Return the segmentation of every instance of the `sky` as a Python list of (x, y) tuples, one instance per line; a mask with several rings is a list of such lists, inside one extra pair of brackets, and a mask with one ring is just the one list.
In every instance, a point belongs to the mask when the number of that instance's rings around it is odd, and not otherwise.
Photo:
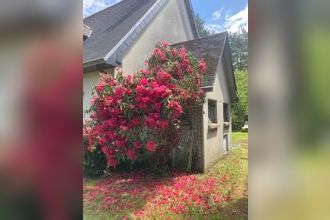
[[(191, 0), (195, 13), (197, 13), (205, 20), (207, 28), (215, 32), (221, 32), (226, 30), (230, 32), (236, 32), (243, 28), (248, 31), (248, 0)], [(95, 13), (103, 9), (116, 3), (122, 0), (83, 0), (83, 16), (85, 17)]]

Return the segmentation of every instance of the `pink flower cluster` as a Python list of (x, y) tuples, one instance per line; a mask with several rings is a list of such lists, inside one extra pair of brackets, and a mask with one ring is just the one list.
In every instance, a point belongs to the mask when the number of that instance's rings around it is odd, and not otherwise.
[(154, 50), (153, 54), (147, 62), (146, 68), (132, 75), (125, 75), (121, 70), (117, 70), (116, 74), (112, 75), (101, 75), (100, 81), (95, 87), (95, 94), (92, 101), (89, 128), (84, 131), (89, 140), (89, 145), (88, 149), (92, 150), (99, 147), (106, 156), (108, 161), (108, 166), (114, 167), (125, 157), (131, 160), (136, 160), (142, 155), (156, 153), (160, 143), (163, 143), (165, 139), (163, 133), (168, 129), (172, 130), (180, 127), (180, 118), (184, 112), (184, 105), (191, 103), (202, 103), (203, 97), (203, 93), (200, 87), (200, 83), (202, 75), (206, 68), (203, 60), (198, 60), (192, 56), (188, 56), (188, 52), (184, 48), (176, 49), (171, 48), (167, 43), (160, 43)]

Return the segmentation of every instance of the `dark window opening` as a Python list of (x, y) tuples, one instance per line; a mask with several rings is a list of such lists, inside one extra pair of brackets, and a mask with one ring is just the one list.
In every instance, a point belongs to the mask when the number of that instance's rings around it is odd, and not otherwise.
[(208, 100), (208, 116), (211, 123), (217, 123), (217, 102), (213, 100)]
[(229, 104), (225, 103), (223, 103), (223, 118), (224, 122), (230, 122), (230, 117)]

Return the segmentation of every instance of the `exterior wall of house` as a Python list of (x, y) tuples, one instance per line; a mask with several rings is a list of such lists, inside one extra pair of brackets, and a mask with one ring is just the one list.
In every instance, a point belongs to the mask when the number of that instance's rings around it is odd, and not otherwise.
[[(93, 88), (98, 81), (99, 77), (99, 73), (97, 72), (93, 72), (89, 73), (84, 73), (83, 78), (83, 109), (84, 111), (90, 108), (90, 102), (92, 98), (92, 92)], [(84, 115), (84, 119), (86, 117), (85, 113)]]
[[(204, 146), (204, 152), (203, 150), (204, 158), (204, 172), (209, 168), (222, 157), (225, 152), (223, 144), (223, 136), (228, 134), (228, 142), (229, 148), (231, 143), (231, 121), (229, 126), (224, 127), (223, 110), (223, 103), (229, 103), (229, 112), (230, 110), (230, 99), (226, 81), (224, 74), (224, 69), (221, 61), (217, 69), (217, 75), (214, 84), (213, 91), (207, 93), (205, 98), (205, 102), (203, 106), (203, 124)], [(208, 100), (216, 101), (217, 117), (217, 126), (214, 128), (209, 128), (210, 123), (208, 117)]]
[[(92, 98), (92, 91), (94, 87), (98, 82), (100, 74), (99, 72), (91, 72), (87, 73), (84, 73), (83, 76), (83, 110), (84, 112), (89, 109), (90, 105), (90, 102)], [(113, 71), (113, 69), (106, 69), (103, 71), (109, 72)], [(84, 114), (84, 119), (88, 117), (88, 115), (86, 114)]]
[(148, 58), (151, 53), (157, 42), (162, 41), (166, 41), (170, 43), (176, 43), (194, 39), (193, 34), (189, 20), (187, 10), (184, 1), (173, 0), (169, 0), (164, 7), (142, 34), (135, 43), (124, 56), (122, 65), (124, 72), (128, 73), (132, 73), (142, 68), (145, 60)]

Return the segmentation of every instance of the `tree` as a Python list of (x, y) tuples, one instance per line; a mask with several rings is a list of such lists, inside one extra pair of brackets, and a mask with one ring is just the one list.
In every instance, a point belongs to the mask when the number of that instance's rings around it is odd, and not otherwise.
[(245, 29), (241, 29), (241, 31), (233, 33), (230, 33), (229, 36), (230, 43), (232, 55), (233, 66), (235, 70), (244, 70), (248, 68), (248, 33)]
[(235, 72), (235, 76), (237, 88), (237, 93), (239, 100), (235, 103), (233, 104), (232, 109), (232, 122), (233, 130), (239, 130), (244, 124), (244, 122), (248, 120), (248, 75), (247, 70), (240, 70), (242, 71), (237, 71)]
[(212, 31), (206, 27), (205, 22), (203, 19), (204, 18), (201, 18), (199, 14), (195, 14), (195, 19), (197, 30), (199, 34), (200, 37), (208, 36), (214, 34), (214, 31)]

